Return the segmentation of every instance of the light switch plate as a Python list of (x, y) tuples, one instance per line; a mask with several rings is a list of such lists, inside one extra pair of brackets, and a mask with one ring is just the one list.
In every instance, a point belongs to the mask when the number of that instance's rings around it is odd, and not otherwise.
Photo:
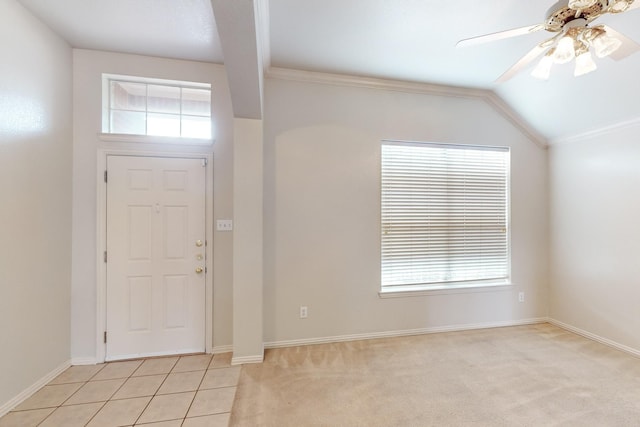
[(233, 221), (229, 219), (221, 219), (216, 221), (216, 230), (219, 231), (232, 231), (233, 229)]

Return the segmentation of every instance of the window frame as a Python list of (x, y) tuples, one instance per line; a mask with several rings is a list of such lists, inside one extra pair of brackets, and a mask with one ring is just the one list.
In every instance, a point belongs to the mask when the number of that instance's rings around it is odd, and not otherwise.
[[(112, 110), (111, 105), (111, 93), (110, 86), (112, 81), (117, 81), (127, 83), (141, 84), (158, 86), (177, 87), (181, 89), (201, 89), (208, 90), (212, 98), (213, 91), (211, 83), (196, 82), (154, 78), (104, 73), (102, 75), (102, 111), (101, 132), (98, 134), (101, 140), (109, 142), (126, 142), (156, 144), (194, 145), (198, 146), (209, 145), (215, 143), (214, 133), (213, 110), (213, 98), (210, 99), (209, 123), (211, 128), (210, 138), (199, 138), (180, 136), (167, 136), (147, 134), (119, 133), (111, 132), (111, 128), (110, 114)], [(150, 113), (145, 105), (145, 116)], [(178, 117), (184, 117), (181, 110)], [(185, 117), (192, 116), (186, 113)], [(206, 116), (196, 116), (199, 117), (208, 117)]]
[[(512, 287), (512, 282), (511, 205), (511, 149), (507, 146), (495, 146), (471, 144), (413, 141), (382, 140), (380, 144), (380, 218), (379, 222), (380, 242), (380, 277), (379, 296), (383, 298), (390, 297), (398, 297), (418, 295), (443, 294), (473, 292), (482, 292), (508, 289)], [(506, 274), (505, 278), (456, 281), (446, 281), (426, 283), (396, 284), (383, 284), (383, 268), (384, 258), (383, 243), (385, 224), (383, 220), (384, 199), (383, 176), (383, 149), (384, 145), (405, 146), (414, 146), (453, 149), (493, 151), (506, 153), (505, 166), (505, 199), (504, 204), (505, 208), (506, 248)]]

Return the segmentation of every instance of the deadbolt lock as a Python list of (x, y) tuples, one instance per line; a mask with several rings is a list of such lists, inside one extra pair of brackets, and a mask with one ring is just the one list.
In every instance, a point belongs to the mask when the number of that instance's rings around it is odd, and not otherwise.
[(203, 246), (203, 242), (201, 240), (197, 240), (196, 242), (196, 246), (198, 247), (202, 247)]

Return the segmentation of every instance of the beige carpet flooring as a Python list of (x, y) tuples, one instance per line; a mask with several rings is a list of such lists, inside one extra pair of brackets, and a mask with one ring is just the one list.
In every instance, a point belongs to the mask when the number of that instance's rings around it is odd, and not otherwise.
[(243, 365), (230, 422), (230, 426), (516, 426), (640, 426), (640, 359), (547, 324), (307, 346), (268, 350), (263, 364)]

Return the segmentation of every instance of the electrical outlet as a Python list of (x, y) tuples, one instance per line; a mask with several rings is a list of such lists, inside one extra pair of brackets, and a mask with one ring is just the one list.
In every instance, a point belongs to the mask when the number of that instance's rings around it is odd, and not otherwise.
[(304, 319), (308, 317), (308, 307), (306, 306), (300, 306), (299, 317), (302, 319)]
[(521, 304), (522, 303), (525, 301), (525, 293), (523, 292), (519, 292), (518, 296), (518, 300)]

